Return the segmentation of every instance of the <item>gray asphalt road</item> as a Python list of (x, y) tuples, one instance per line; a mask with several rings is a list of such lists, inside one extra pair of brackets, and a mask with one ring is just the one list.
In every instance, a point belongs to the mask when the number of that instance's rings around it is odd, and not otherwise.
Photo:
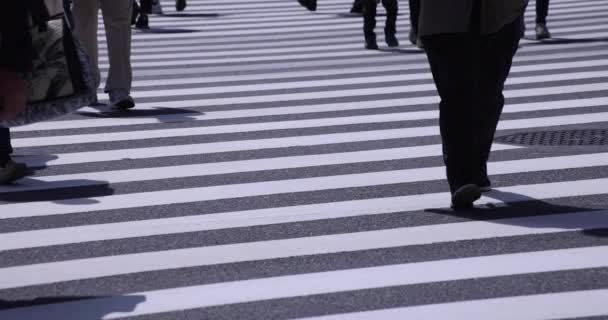
[[(220, 1), (190, 0), (185, 13), (174, 13), (171, 1), (163, 1), (165, 16), (151, 16), (151, 30), (134, 32), (133, 50), (135, 110), (115, 113), (106, 107), (87, 108), (64, 118), (13, 130), (18, 159), (38, 168), (37, 175), (10, 187), (0, 187), (0, 320), (12, 319), (298, 319), (600, 319), (608, 317), (608, 133), (608, 3), (596, 0), (553, 0), (549, 23), (554, 39), (537, 43), (529, 33), (518, 54), (505, 93), (507, 101), (489, 168), (494, 190), (482, 198), (473, 212), (451, 212), (438, 138), (436, 95), (424, 53), (408, 43), (407, 2), (400, 3), (399, 48), (364, 51), (360, 17), (344, 15), (351, 8), (348, 0), (320, 0), (317, 13), (309, 13), (294, 0)], [(107, 71), (106, 46), (102, 44), (101, 69)], [(533, 2), (527, 15), (528, 31), (533, 30)]]

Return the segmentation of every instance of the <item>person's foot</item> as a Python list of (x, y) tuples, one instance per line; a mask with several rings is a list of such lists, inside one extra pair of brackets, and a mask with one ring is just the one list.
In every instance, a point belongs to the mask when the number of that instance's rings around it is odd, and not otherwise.
[(409, 36), (409, 40), (412, 45), (417, 46), (417, 44), (419, 40), (417, 34), (417, 33), (412, 30), (410, 30)]
[(378, 48), (378, 46), (376, 40), (376, 35), (373, 33), (369, 34), (366, 34), (365, 37), (365, 48), (369, 50), (377, 50)]
[(385, 33), (385, 40), (388, 46), (391, 47), (398, 47), (399, 45), (398, 39), (396, 37), (395, 33)]
[(299, 4), (303, 6), (310, 11), (316, 11), (317, 5), (317, 1), (315, 0), (298, 0)]
[(362, 14), (363, 10), (363, 7), (360, 1), (355, 1), (350, 11), (351, 14)]
[(176, 0), (175, 4), (177, 12), (178, 11), (183, 11), (186, 7), (187, 5), (186, 0)]
[(149, 29), (149, 22), (148, 17), (147, 15), (142, 13), (143, 14), (140, 14), (135, 25), (137, 29)]
[(162, 6), (160, 1), (158, 0), (156, 0), (152, 2), (152, 6), (151, 13), (154, 14), (163, 14)]
[(551, 38), (551, 35), (546, 25), (547, 24), (545, 24), (540, 23), (536, 25), (536, 36), (537, 40), (541, 40)]
[(0, 185), (8, 185), (20, 179), (33, 174), (32, 170), (24, 164), (19, 163), (15, 163), (11, 158), (4, 163), (0, 167)]
[(135, 105), (134, 101), (127, 90), (123, 89), (113, 89), (108, 92), (110, 99), (110, 104), (114, 107), (121, 110), (127, 110), (133, 108)]
[(481, 193), (480, 189), (477, 185), (473, 184), (465, 184), (454, 191), (452, 195), (452, 208), (455, 210), (465, 210), (473, 208), (473, 203), (481, 197)]

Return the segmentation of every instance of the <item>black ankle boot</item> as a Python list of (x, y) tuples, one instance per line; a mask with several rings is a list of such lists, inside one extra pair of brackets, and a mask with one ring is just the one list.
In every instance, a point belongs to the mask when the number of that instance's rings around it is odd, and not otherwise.
[(369, 50), (377, 50), (378, 48), (377, 42), (376, 41), (376, 37), (375, 33), (367, 33), (369, 34), (365, 34), (365, 48)]
[(388, 46), (391, 47), (398, 47), (399, 45), (399, 43), (396, 37), (395, 33), (385, 33), (385, 40)]

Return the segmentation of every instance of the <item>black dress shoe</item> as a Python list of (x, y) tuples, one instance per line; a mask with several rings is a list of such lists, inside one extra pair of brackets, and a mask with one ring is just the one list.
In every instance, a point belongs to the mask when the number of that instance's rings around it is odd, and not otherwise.
[(465, 210), (473, 208), (473, 203), (481, 197), (481, 193), (480, 189), (477, 185), (473, 184), (465, 184), (454, 191), (452, 195), (452, 208), (455, 210)]
[(541, 40), (551, 38), (551, 35), (546, 25), (547, 24), (544, 24), (540, 23), (536, 25), (536, 30), (535, 28), (536, 34), (536, 36), (537, 40)]
[(386, 33), (385, 36), (385, 40), (388, 46), (391, 47), (398, 47), (399, 45), (398, 39), (397, 39), (395, 34), (393, 33)]
[(183, 11), (186, 7), (187, 5), (186, 0), (176, 0), (175, 6), (177, 11)]
[(303, 6), (310, 11), (316, 11), (317, 5), (317, 1), (315, 0), (298, 0), (299, 4)]

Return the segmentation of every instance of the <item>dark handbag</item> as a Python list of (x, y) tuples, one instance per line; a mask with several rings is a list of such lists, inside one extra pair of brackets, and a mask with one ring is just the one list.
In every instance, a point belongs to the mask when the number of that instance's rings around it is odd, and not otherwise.
[(27, 86), (27, 107), (12, 120), (0, 122), (1, 126), (18, 126), (46, 120), (70, 113), (90, 104), (96, 100), (96, 90), (93, 69), (85, 52), (79, 42), (73, 35), (66, 17), (63, 12), (50, 17), (44, 3), (39, 1), (40, 6), (29, 7), (32, 24), (30, 30), (33, 50), (36, 54), (32, 62), (32, 70), (24, 75)]

